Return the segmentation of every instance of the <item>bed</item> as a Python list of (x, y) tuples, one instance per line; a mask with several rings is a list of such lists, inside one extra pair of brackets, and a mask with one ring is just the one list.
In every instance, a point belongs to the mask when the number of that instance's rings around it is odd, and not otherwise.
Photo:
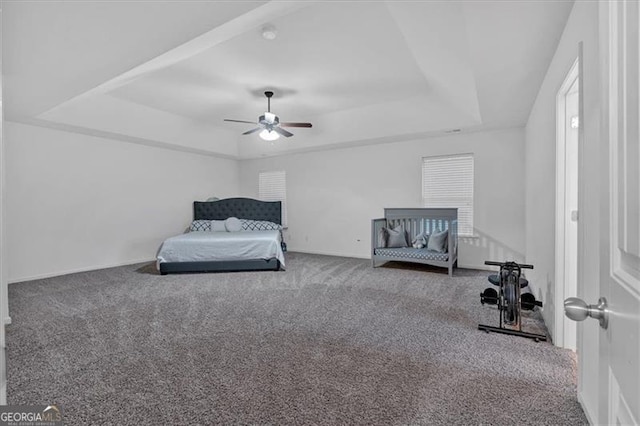
[[(238, 232), (193, 231), (169, 238), (163, 242), (157, 256), (158, 268), (161, 274), (200, 272), (233, 271), (279, 270), (284, 269), (285, 261), (282, 246), (282, 234), (280, 230), (263, 230), (245, 229)], [(193, 221), (223, 221), (232, 217), (253, 221), (265, 221), (281, 225), (281, 201), (269, 202), (246, 198), (229, 198), (216, 201), (194, 202), (193, 209)]]

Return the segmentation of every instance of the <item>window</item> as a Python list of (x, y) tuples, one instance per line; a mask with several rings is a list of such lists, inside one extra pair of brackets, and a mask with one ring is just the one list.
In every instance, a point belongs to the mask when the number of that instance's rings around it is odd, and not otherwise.
[(272, 171), (270, 172), (263, 172), (259, 173), (259, 192), (258, 199), (265, 201), (282, 201), (282, 225), (287, 226), (286, 191), (286, 171)]
[(431, 157), (423, 157), (422, 170), (422, 190), (423, 206), (433, 208), (458, 208), (458, 235), (463, 236), (473, 236), (473, 213), (474, 173), (474, 159), (472, 154)]

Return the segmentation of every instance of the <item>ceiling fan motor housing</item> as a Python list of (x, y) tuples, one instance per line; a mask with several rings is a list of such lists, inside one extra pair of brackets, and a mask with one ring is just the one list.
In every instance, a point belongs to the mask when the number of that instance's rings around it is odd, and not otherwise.
[(273, 119), (271, 121), (267, 119), (266, 114), (265, 115), (261, 115), (258, 120), (259, 124), (266, 125), (270, 125), (275, 126), (279, 124), (279, 120), (278, 116), (272, 114)]

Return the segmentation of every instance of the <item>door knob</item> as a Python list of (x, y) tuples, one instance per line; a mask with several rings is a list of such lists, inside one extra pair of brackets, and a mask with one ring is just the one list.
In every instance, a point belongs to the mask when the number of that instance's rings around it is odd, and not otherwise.
[(604, 297), (599, 298), (597, 305), (587, 305), (587, 303), (580, 299), (575, 297), (569, 297), (564, 302), (564, 307), (565, 315), (570, 319), (576, 321), (582, 321), (589, 317), (599, 320), (600, 325), (603, 329), (607, 329), (608, 325), (608, 316), (607, 303)]

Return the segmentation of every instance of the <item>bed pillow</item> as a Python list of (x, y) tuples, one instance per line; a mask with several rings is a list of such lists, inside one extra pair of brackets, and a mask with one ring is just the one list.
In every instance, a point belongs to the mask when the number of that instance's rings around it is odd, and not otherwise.
[(247, 231), (254, 231), (277, 230), (282, 230), (283, 226), (273, 222), (267, 221), (258, 220), (240, 219), (242, 230)]
[(437, 231), (431, 234), (428, 241), (427, 245), (427, 249), (441, 253), (447, 252), (447, 246), (448, 230), (442, 231)]
[(238, 232), (242, 230), (242, 225), (240, 219), (239, 219), (235, 217), (230, 217), (225, 220), (225, 227), (228, 232)]
[(216, 232), (226, 232), (227, 230), (225, 224), (226, 221), (222, 220), (212, 220), (211, 223), (211, 231)]
[(211, 221), (207, 220), (193, 220), (189, 228), (190, 232), (199, 231), (211, 231)]
[(384, 228), (386, 233), (386, 247), (393, 248), (408, 247), (409, 245), (407, 234), (401, 225), (393, 229)]

